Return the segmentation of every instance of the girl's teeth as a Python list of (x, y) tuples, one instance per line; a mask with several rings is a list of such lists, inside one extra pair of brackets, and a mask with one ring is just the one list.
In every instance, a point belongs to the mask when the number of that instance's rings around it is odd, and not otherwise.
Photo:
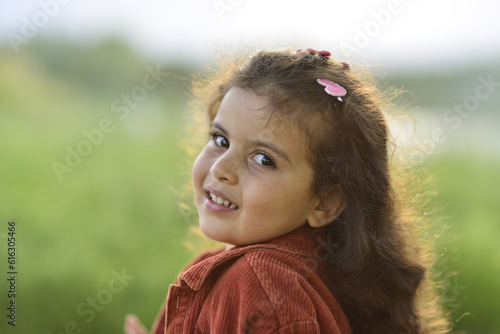
[(210, 192), (210, 197), (212, 200), (212, 201), (216, 203), (232, 209), (236, 209), (236, 206), (232, 203), (227, 200), (225, 200), (211, 193)]

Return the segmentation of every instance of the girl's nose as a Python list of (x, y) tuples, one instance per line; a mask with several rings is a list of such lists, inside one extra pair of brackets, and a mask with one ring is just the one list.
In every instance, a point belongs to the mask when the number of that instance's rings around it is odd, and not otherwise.
[(238, 181), (238, 171), (240, 167), (236, 159), (232, 159), (226, 156), (226, 154), (217, 159), (210, 169), (210, 173), (218, 180), (225, 183), (232, 184), (236, 184)]

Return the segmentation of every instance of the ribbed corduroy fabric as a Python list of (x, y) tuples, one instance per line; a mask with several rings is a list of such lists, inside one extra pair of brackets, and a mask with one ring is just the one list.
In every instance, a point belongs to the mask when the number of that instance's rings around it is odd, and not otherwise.
[(344, 314), (334, 297), (325, 284), (327, 277), (319, 277), (325, 272), (323, 263), (314, 257), (319, 253), (315, 239), (322, 230), (304, 226), (288, 234), (264, 243), (241, 247), (235, 247), (228, 250), (221, 249), (203, 254), (196, 259), (190, 267), (179, 275), (177, 283), (170, 286), (166, 303), (151, 332), (155, 334), (166, 333), (183, 334), (201, 333), (228, 334), (251, 333), (255, 334), (274, 333), (317, 333), (342, 334), (351, 333), (350, 327)]

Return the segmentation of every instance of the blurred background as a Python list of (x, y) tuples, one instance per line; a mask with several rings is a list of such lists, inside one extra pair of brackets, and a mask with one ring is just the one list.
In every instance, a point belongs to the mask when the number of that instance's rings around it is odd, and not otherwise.
[[(406, 89), (407, 110), (418, 120), (418, 125), (395, 125), (395, 131), (405, 144), (427, 147), (419, 162), (428, 169), (437, 189), (432, 205), (440, 209), (437, 230), (446, 230), (437, 236), (445, 277), (442, 298), (452, 315), (456, 333), (500, 333), (500, 191), (500, 39), (499, 3), (487, 0), (469, 1), (394, 0), (378, 1), (266, 1), (260, 0), (114, 1), (44, 0), (0, 3), (0, 273), (1, 333), (122, 333), (124, 314), (135, 313), (148, 327), (154, 319), (174, 278), (185, 263), (199, 250), (207, 246), (194, 240), (189, 232), (196, 223), (189, 198), (181, 197), (190, 178), (189, 158), (182, 144), (190, 136), (184, 129), (189, 119), (189, 77), (204, 70), (219, 54), (243, 45), (252, 48), (313, 48), (332, 51), (334, 59), (372, 65), (382, 85)], [(16, 221), (17, 255), (16, 327), (7, 325), (7, 222)]]

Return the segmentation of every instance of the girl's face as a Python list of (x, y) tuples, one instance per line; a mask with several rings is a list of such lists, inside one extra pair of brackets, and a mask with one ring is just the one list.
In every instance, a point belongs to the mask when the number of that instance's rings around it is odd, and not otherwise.
[(193, 179), (195, 196), (202, 232), (212, 239), (234, 245), (245, 245), (265, 241), (286, 234), (305, 224), (319, 202), (317, 198), (311, 194), (313, 172), (306, 158), (306, 147), (302, 133), (293, 121), (274, 116), (269, 120), (271, 113), (267, 99), (238, 88), (231, 88), (224, 98), (211, 127), (211, 139), (199, 155), (193, 167)]

